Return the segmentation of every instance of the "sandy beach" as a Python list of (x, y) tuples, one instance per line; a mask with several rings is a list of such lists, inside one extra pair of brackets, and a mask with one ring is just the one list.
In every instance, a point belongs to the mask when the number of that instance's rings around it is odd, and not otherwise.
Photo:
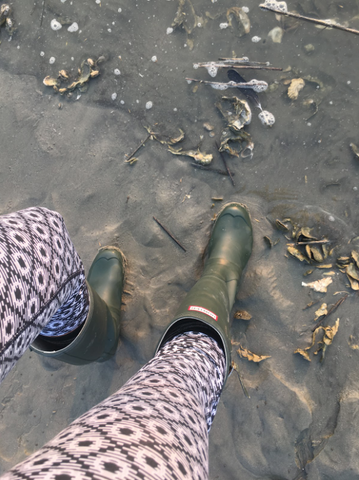
[[(253, 317), (248, 321), (233, 319), (233, 357), (250, 398), (246, 398), (235, 371), (228, 379), (210, 435), (210, 480), (353, 480), (358, 478), (359, 337), (356, 291), (350, 288), (348, 278), (336, 267), (336, 259), (359, 249), (358, 227), (359, 163), (349, 145), (358, 143), (357, 114), (359, 106), (357, 63), (359, 36), (332, 29), (319, 29), (310, 23), (284, 24), (273, 13), (260, 10), (255, 0), (240, 4), (227, 0), (192, 0), (198, 23), (189, 37), (181, 26), (168, 33), (178, 8), (178, 0), (77, 2), (54, 0), (31, 2), (16, 0), (11, 4), (18, 29), (10, 42), (4, 27), (0, 28), (0, 215), (39, 204), (61, 213), (87, 271), (100, 246), (115, 244), (122, 249), (128, 261), (120, 343), (115, 358), (105, 363), (78, 367), (42, 358), (28, 351), (0, 386), (0, 475), (35, 451), (73, 420), (118, 389), (153, 356), (157, 342), (179, 304), (199, 276), (203, 254), (214, 217), (226, 202), (238, 201), (248, 206), (254, 229), (254, 247), (233, 311), (246, 310)], [(204, 85), (187, 84), (185, 77), (213, 80), (204, 68), (193, 70), (193, 63), (235, 56), (272, 64), (284, 71), (245, 71), (242, 76), (268, 81), (268, 91), (259, 95), (263, 108), (273, 113), (277, 121), (272, 128), (264, 128), (258, 118), (259, 110), (252, 105), (252, 123), (245, 127), (254, 142), (253, 158), (225, 157), (234, 175), (234, 187), (228, 176), (193, 168), (191, 158), (171, 154), (166, 146), (151, 138), (136, 154), (138, 160), (131, 165), (124, 160), (148, 135), (144, 127), (173, 132), (184, 131), (183, 150), (196, 149), (213, 154), (212, 168), (224, 169), (216, 145), (226, 124), (214, 103), (234, 91), (221, 92)], [(332, 282), (324, 294), (301, 285), (324, 278), (324, 270), (297, 260), (286, 253), (291, 236), (275, 227), (275, 219), (289, 219), (288, 226), (310, 227), (316, 239), (328, 238), (335, 251), (324, 262), (332, 265)], [(76, 90), (72, 97), (61, 96), (43, 84), (43, 79), (65, 68), (74, 77), (83, 60), (103, 56), (99, 76), (90, 80), (87, 93)], [(298, 4), (288, 1), (288, 9), (323, 19), (331, 18), (359, 29), (359, 2), (348, 0), (341, 6), (321, 0), (306, 0)], [(348, 292), (348, 297), (322, 324), (332, 328), (339, 317), (339, 329), (323, 358), (312, 349), (310, 363), (294, 350), (310, 346), (315, 312), (324, 302), (330, 307)], [(228, 22), (226, 11), (235, 6), (249, 8), (250, 32), (240, 37), (238, 24), (221, 29), (219, 24)], [(271, 356), (257, 364), (237, 355), (238, 343), (256, 354)], [(305, 84), (295, 101), (287, 97), (288, 86), (293, 78), (304, 78)], [(152, 220), (155, 215), (186, 248), (186, 253)], [(274, 43), (267, 34), (275, 27), (285, 28), (281, 43)], [(66, 19), (60, 31), (51, 30), (52, 19)], [(220, 71), (214, 81), (227, 82), (226, 71)], [(77, 33), (66, 30), (73, 21), (79, 23)], [(271, 249), (262, 237), (280, 241)], [(208, 122), (213, 126), (214, 138), (202, 125)]]

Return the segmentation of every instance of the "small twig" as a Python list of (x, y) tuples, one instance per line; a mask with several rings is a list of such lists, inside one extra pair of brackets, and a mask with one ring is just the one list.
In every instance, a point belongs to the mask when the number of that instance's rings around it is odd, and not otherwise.
[(231, 365), (232, 371), (236, 371), (241, 386), (244, 393), (247, 398), (251, 398), (250, 397), (247, 390), (242, 381), (238, 366), (237, 365), (233, 360)]
[(185, 252), (186, 252), (186, 250), (184, 246), (171, 234), (168, 230), (157, 218), (153, 216), (153, 218), (156, 222), (170, 237), (174, 242), (176, 242), (179, 247)]
[(219, 82), (215, 82), (197, 79), (190, 78), (186, 78), (186, 82), (196, 82), (212, 86), (213, 88), (221, 90), (225, 90), (229, 88), (238, 88), (243, 89), (247, 88), (259, 93), (260, 92), (266, 91), (268, 87), (268, 83), (264, 81), (254, 79), (248, 82), (238, 83), (231, 81), (227, 83)]
[(40, 20), (40, 28), (42, 25), (44, 13), (45, 4), (45, 0), (43, 0), (42, 4), (42, 8)]
[(322, 244), (331, 243), (331, 241), (327, 239), (322, 239), (324, 240), (315, 240), (311, 241), (303, 242), (287, 243), (288, 246), (305, 245), (318, 244)]
[(251, 61), (246, 57), (239, 58), (233, 57), (219, 57), (218, 60), (233, 64), (233, 63), (237, 63), (251, 65), (265, 65), (269, 66), (269, 62), (261, 62)]
[(265, 64), (266, 65), (237, 65), (233, 63), (227, 62), (228, 63), (222, 62), (217, 63), (213, 62), (200, 62), (195, 64), (199, 67), (203, 67), (205, 68), (213, 66), (213, 67), (220, 68), (246, 69), (270, 70), (277, 70), (282, 71), (283, 69), (279, 67), (272, 67)]
[[(233, 186), (235, 186), (235, 185), (232, 174), (228, 167), (227, 163), (224, 156), (222, 152), (218, 152), (220, 153), (221, 157), (227, 172), (231, 180)], [(219, 151), (219, 147), (217, 142), (215, 142), (216, 146), (218, 150)]]
[(271, 12), (282, 15), (302, 20), (310, 22), (321, 25), (327, 28), (334, 28), (354, 34), (359, 35), (359, 31), (354, 29), (348, 28), (342, 25), (325, 20), (316, 19), (291, 12), (285, 12), (275, 9), (264, 4), (260, 4), (259, 7), (263, 10), (271, 11)]
[(130, 155), (126, 154), (126, 162), (128, 163), (129, 161), (137, 152), (145, 143), (151, 136), (151, 134), (148, 134), (146, 138), (142, 141), (141, 142), (138, 146)]
[(323, 316), (315, 325), (312, 329), (312, 333), (313, 332), (317, 329), (319, 325), (321, 325), (326, 318), (332, 313), (348, 298), (349, 294), (347, 294), (342, 297), (331, 307), (326, 315), (323, 315)]
[[(225, 176), (229, 176), (228, 171), (226, 171), (209, 167), (204, 166), (204, 165), (192, 163), (191, 165), (195, 168), (203, 170), (208, 171), (219, 174)], [(236, 174), (233, 172), (231, 172), (231, 175), (233, 176)]]

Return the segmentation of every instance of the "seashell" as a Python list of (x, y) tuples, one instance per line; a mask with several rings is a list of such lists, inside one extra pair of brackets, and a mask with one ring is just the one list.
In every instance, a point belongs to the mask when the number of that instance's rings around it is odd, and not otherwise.
[(65, 71), (67, 70), (60, 70), (59, 73), (59, 77), (62, 79), (67, 80), (69, 78), (69, 74)]
[(268, 35), (272, 40), (275, 43), (281, 43), (284, 32), (284, 30), (283, 29), (279, 27), (274, 27), (268, 34)]
[(52, 87), (60, 85), (59, 84), (59, 80), (57, 78), (49, 76), (46, 76), (43, 81), (44, 85), (48, 86), (52, 86)]
[(305, 85), (305, 81), (301, 78), (297, 78), (292, 80), (290, 85), (288, 89), (288, 97), (293, 100), (295, 100), (298, 98), (299, 92), (303, 89)]

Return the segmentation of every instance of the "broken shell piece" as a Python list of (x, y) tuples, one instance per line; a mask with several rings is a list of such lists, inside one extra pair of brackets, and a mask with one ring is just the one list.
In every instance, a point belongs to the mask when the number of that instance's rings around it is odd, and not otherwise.
[(288, 246), (287, 250), (290, 255), (296, 258), (302, 262), (302, 261), (306, 261), (308, 264), (309, 262), (305, 256), (296, 248), (291, 246)]
[(350, 146), (354, 154), (358, 159), (359, 157), (359, 149), (354, 143), (350, 143)]
[(275, 122), (275, 118), (273, 114), (271, 112), (264, 110), (263, 110), (259, 113), (258, 117), (263, 125), (266, 126), (271, 127), (273, 126)]
[(214, 130), (214, 127), (209, 123), (207, 122), (203, 124), (203, 126), (205, 129), (205, 130), (209, 131), (209, 132)]
[(323, 303), (321, 306), (315, 313), (314, 321), (317, 321), (320, 317), (328, 314), (327, 305), (326, 303)]
[(298, 353), (299, 354), (308, 361), (311, 362), (311, 359), (310, 359), (308, 351), (307, 351), (299, 348), (294, 351), (294, 354)]
[(58, 87), (60, 84), (59, 79), (54, 77), (48, 76), (46, 77), (45, 77), (43, 81), (44, 85), (49, 86), (55, 87), (54, 86)]
[(227, 10), (227, 15), (226, 13), (228, 24), (228, 25), (232, 27), (232, 22), (233, 16), (237, 20), (239, 27), (240, 31), (239, 35), (241, 36), (250, 32), (250, 21), (248, 16), (241, 7), (232, 7)]
[(169, 145), (169, 150), (172, 154), (177, 155), (189, 156), (195, 160), (195, 162), (199, 163), (203, 165), (208, 165), (212, 162), (213, 156), (212, 154), (208, 154), (200, 152), (199, 148), (196, 150), (191, 150), (185, 151), (181, 149), (183, 148), (176, 149), (170, 146)]
[(288, 97), (293, 100), (295, 100), (298, 98), (299, 92), (303, 89), (305, 85), (305, 81), (301, 78), (297, 78), (292, 80), (290, 85), (288, 89)]
[(346, 272), (347, 276), (352, 278), (358, 281), (359, 281), (359, 273), (357, 269), (353, 263), (350, 263), (346, 268)]
[(239, 319), (249, 321), (252, 317), (252, 315), (248, 312), (244, 310), (239, 310), (235, 312), (234, 317), (235, 319)]
[(308, 283), (302, 282), (302, 286), (305, 286), (310, 288), (317, 292), (323, 293), (327, 293), (327, 288), (332, 282), (333, 281), (331, 277), (327, 277), (316, 281), (314, 282)]
[(67, 70), (62, 69), (64, 70), (60, 70), (59, 73), (59, 78), (62, 79), (67, 80), (69, 78), (69, 74), (65, 71)]
[(279, 27), (274, 27), (268, 34), (268, 35), (272, 40), (275, 43), (281, 43), (284, 32), (284, 30), (283, 29)]
[(347, 274), (347, 277), (350, 283), (351, 288), (356, 291), (358, 291), (359, 289), (359, 282)]
[(351, 255), (356, 264), (356, 265), (359, 269), (359, 255), (354, 249), (351, 253)]
[(247, 349), (242, 347), (243, 346), (239, 345), (240, 348), (237, 351), (237, 352), (241, 358), (245, 358), (249, 361), (251, 361), (257, 363), (258, 363), (266, 359), (270, 358), (270, 356), (259, 355), (255, 354)]

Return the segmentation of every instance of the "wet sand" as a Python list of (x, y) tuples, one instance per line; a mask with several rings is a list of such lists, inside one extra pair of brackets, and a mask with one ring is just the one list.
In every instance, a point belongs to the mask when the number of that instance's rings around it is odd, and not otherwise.
[[(40, 204), (61, 212), (87, 271), (99, 245), (118, 244), (128, 259), (127, 285), (124, 300), (121, 341), (115, 358), (107, 363), (78, 367), (43, 359), (28, 351), (0, 387), (0, 474), (43, 445), (78, 416), (115, 391), (152, 357), (156, 344), (180, 302), (197, 279), (213, 216), (222, 206), (210, 197), (223, 197), (223, 203), (237, 200), (247, 205), (252, 216), (255, 243), (234, 310), (245, 309), (253, 316), (249, 322), (233, 320), (233, 340), (256, 353), (271, 357), (257, 365), (239, 357), (234, 346), (233, 355), (250, 398), (245, 397), (235, 373), (228, 380), (210, 436), (210, 479), (298, 479), (355, 480), (359, 474), (357, 427), (359, 398), (357, 297), (337, 268), (327, 294), (316, 294), (300, 285), (323, 277), (322, 271), (317, 269), (308, 277), (302, 276), (309, 267), (286, 255), (286, 238), (270, 221), (288, 216), (320, 236), (327, 235), (337, 247), (332, 262), (340, 252), (345, 254), (358, 245), (347, 242), (358, 234), (358, 164), (348, 144), (359, 142), (357, 128), (358, 95), (357, 56), (359, 37), (302, 23), (285, 33), (281, 44), (274, 44), (266, 34), (279, 23), (271, 13), (258, 10), (258, 2), (248, 1), (251, 32), (240, 38), (234, 30), (218, 28), (232, 2), (193, 1), (196, 12), (209, 20), (192, 34), (194, 49), (186, 48), (186, 34), (182, 29), (166, 34), (177, 11), (177, 1), (109, 2), (81, 4), (46, 0), (43, 21), (40, 28), (42, 1), (34, 5), (19, 0), (13, 5), (18, 31), (10, 43), (1, 27), (0, 64), (1, 214)], [(261, 95), (262, 105), (277, 117), (273, 129), (264, 129), (257, 117), (259, 111), (253, 108), (253, 121), (247, 128), (255, 144), (253, 159), (226, 158), (235, 175), (235, 188), (227, 177), (194, 169), (189, 158), (171, 155), (159, 142), (150, 141), (138, 152), (135, 165), (124, 164), (124, 158), (147, 136), (144, 126), (159, 123), (186, 131), (183, 149), (196, 148), (203, 134), (203, 150), (214, 154), (213, 167), (223, 168), (222, 161), (202, 123), (211, 122), (218, 141), (224, 122), (214, 105), (222, 93), (202, 85), (196, 91), (184, 80), (186, 76), (211, 80), (204, 69), (193, 70), (193, 63), (235, 54), (282, 67), (292, 66), (292, 73), (247, 72), (242, 76), (278, 82), (277, 90)], [(42, 84), (43, 78), (63, 68), (77, 70), (83, 59), (105, 55), (100, 74), (76, 102), (59, 96)], [(322, 363), (317, 355), (309, 362), (292, 352), (310, 344), (315, 310), (324, 302), (332, 306), (339, 298), (338, 291), (351, 293), (347, 299), (325, 322), (331, 326), (340, 318), (339, 330)], [(347, 0), (342, 9), (323, 0), (301, 2), (299, 13), (347, 21), (359, 14), (359, 3)], [(310, 76), (323, 82), (324, 92), (308, 81), (295, 102), (288, 99), (282, 79)], [(54, 33), (49, 21), (63, 15), (78, 23), (82, 33), (69, 33), (66, 26)], [(153, 222), (153, 215), (163, 222), (187, 249), (186, 254)], [(302, 105), (304, 100), (320, 98), (318, 114), (306, 121), (313, 111)], [(264, 234), (281, 241), (270, 250), (263, 239)], [(205, 16), (206, 11), (222, 15), (213, 20)], [(316, 48), (309, 56), (304, 47), (310, 43)], [(312, 300), (320, 300), (316, 306), (302, 310)], [(255, 34), (263, 39), (257, 44), (250, 40)], [(226, 81), (226, 74), (220, 73), (215, 80)], [(153, 109), (145, 110), (147, 101), (153, 101)], [(53, 65), (48, 64), (51, 56), (57, 58)], [(299, 6), (288, 2), (291, 11)], [(354, 19), (349, 26), (359, 27)]]

